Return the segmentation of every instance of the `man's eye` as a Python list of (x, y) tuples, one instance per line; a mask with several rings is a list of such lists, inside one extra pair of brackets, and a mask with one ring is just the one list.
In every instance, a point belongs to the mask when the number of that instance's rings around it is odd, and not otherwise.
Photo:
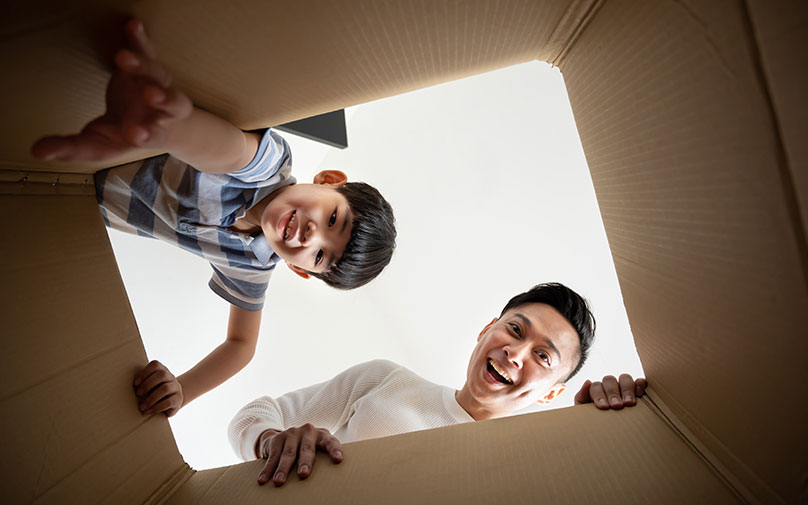
[(537, 351), (537, 353), (536, 353), (540, 360), (544, 361), (545, 363), (550, 364), (550, 359), (548, 354), (542, 351)]
[(317, 254), (316, 257), (315, 262), (315, 266), (320, 265), (318, 264), (322, 261), (323, 257), (324, 254), (322, 249), (320, 249)]
[(336, 222), (337, 218), (337, 211), (335, 210), (332, 214), (329, 221), (329, 227), (333, 226)]
[(514, 323), (510, 323), (511, 328), (518, 337), (521, 337), (521, 330), (519, 326), (518, 325)]

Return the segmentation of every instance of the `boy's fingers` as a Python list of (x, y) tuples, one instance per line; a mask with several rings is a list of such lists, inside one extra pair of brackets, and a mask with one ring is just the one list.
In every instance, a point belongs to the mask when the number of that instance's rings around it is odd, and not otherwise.
[(607, 376), (602, 379), (603, 388), (607, 397), (610, 407), (616, 409), (621, 409), (623, 406), (623, 402), (620, 393), (620, 387), (617, 379), (613, 376)]
[(193, 104), (187, 96), (178, 92), (172, 88), (165, 89), (154, 86), (146, 86), (144, 89), (144, 100), (152, 107), (161, 111), (169, 117), (180, 118), (188, 117), (193, 109)]
[(40, 139), (33, 145), (31, 151), (33, 156), (40, 159), (48, 160), (74, 161), (72, 160), (93, 161), (105, 159), (117, 154), (118, 148), (112, 145), (105, 139), (100, 138), (92, 134), (83, 133), (78, 135), (62, 136), (51, 136)]
[(168, 382), (161, 385), (147, 396), (140, 404), (141, 410), (145, 411), (150, 410), (163, 399), (178, 392), (179, 390), (175, 382)]
[(591, 385), (591, 380), (586, 380), (579, 391), (576, 394), (574, 398), (574, 404), (577, 405), (587, 403), (591, 401), (590, 394), (589, 390)]
[(593, 403), (595, 404), (597, 408), (605, 410), (609, 409), (609, 404), (602, 384), (599, 380), (591, 384), (589, 390), (589, 394)]
[(114, 59), (115, 63), (119, 69), (130, 74), (147, 78), (152, 80), (160, 86), (166, 88), (170, 86), (171, 82), (171, 74), (161, 65), (153, 60), (129, 50), (121, 49), (115, 55)]
[(631, 406), (635, 405), (636, 401), (635, 396), (635, 383), (631, 375), (627, 374), (621, 374), (619, 377), (619, 382), (620, 392), (624, 405)]
[(128, 44), (135, 51), (143, 54), (152, 59), (156, 59), (156, 51), (151, 41), (146, 34), (144, 24), (138, 19), (130, 19), (126, 24), (124, 29)]

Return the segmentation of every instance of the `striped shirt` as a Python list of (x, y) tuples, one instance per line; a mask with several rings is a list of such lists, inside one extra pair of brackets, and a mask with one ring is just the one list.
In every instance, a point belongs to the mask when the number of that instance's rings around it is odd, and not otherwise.
[(96, 194), (106, 226), (125, 232), (162, 240), (198, 255), (210, 262), (213, 272), (208, 286), (217, 294), (232, 304), (247, 310), (260, 310), (263, 305), (269, 278), (279, 258), (270, 247), (263, 234), (249, 235), (228, 229), (252, 207), (277, 189), (296, 183), (291, 174), (291, 152), (285, 140), (272, 130), (265, 130), (253, 160), (246, 167), (228, 174), (214, 174), (204, 173), (167, 154), (158, 156), (97, 172), (95, 176)]

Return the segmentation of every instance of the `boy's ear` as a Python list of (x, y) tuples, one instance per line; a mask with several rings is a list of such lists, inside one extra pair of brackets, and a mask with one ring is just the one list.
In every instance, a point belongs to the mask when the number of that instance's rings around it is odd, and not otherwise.
[(337, 187), (343, 186), (348, 181), (346, 174), (338, 170), (323, 170), (314, 176), (313, 182), (316, 184), (325, 184)]
[(537, 403), (545, 405), (551, 402), (563, 393), (566, 389), (566, 384), (557, 384), (551, 388), (544, 397), (538, 400)]
[(302, 268), (292, 264), (288, 263), (287, 262), (287, 266), (295, 273), (301, 277), (305, 279), (309, 279), (310, 275), (307, 271)]
[(496, 316), (495, 318), (485, 326), (479, 334), (477, 339), (478, 343), (482, 338), (484, 334), (498, 319)]

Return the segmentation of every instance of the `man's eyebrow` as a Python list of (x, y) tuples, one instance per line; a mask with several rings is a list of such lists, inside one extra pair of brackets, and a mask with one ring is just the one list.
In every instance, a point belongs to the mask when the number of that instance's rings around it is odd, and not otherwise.
[[(551, 339), (544, 336), (542, 338), (546, 344), (550, 347), (552, 351), (554, 351), (557, 356), (560, 361), (561, 359), (561, 355), (559, 350), (554, 344)], [(520, 313), (515, 313), (515, 316), (521, 319), (525, 323), (528, 328), (532, 328), (532, 322), (527, 317)]]

